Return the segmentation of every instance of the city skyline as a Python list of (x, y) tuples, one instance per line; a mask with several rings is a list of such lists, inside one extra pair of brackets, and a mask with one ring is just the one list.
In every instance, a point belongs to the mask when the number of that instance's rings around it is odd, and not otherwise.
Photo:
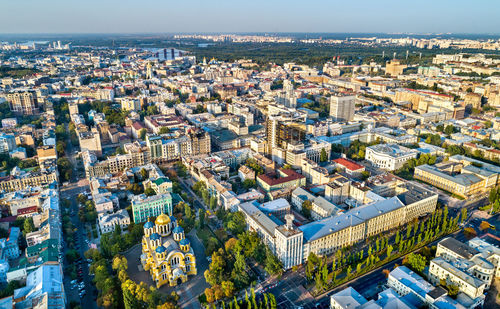
[[(92, 0), (69, 5), (59, 0), (53, 0), (42, 3), (30, 0), (21, 2), (9, 2), (2, 5), (4, 11), (9, 13), (0, 22), (0, 33), (22, 34), (49, 33), (195, 33), (221, 32), (242, 33), (248, 32), (299, 33), (410, 33), (421, 34), (436, 33), (499, 34), (500, 22), (495, 16), (500, 10), (500, 3), (481, 1), (474, 6), (463, 9), (466, 4), (464, 0), (432, 2), (427, 0), (416, 3), (403, 3), (391, 0), (381, 5), (364, 0), (353, 3), (341, 3), (337, 1), (312, 1), (306, 6), (296, 1), (275, 1), (271, 3), (259, 0), (251, 3), (235, 3), (224, 0), (213, 3), (206, 3), (202, 1), (162, 2), (151, 0), (141, 2), (112, 0), (103, 3)], [(486, 4), (490, 9), (484, 10)]]

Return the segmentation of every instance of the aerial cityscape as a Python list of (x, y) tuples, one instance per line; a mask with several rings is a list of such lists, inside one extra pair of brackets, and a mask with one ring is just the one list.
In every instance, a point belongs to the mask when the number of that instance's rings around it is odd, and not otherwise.
[[(105, 2), (68, 5), (52, 0), (40, 2), (0, 4), (5, 13), (0, 25), (0, 309), (50, 308), (267, 309), (283, 308), (306, 309), (451, 309), (500, 308), (500, 19), (500, 4), (494, 4), (480, 16), (473, 4), (458, 0), (452, 9), (436, 2), (433, 13), (424, 9), (433, 3), (423, 0), (420, 7), (393, 1), (384, 8), (364, 0), (344, 5), (338, 2), (313, 1), (317, 16), (306, 3), (256, 1), (252, 6), (238, 3), (173, 3)], [(362, 11), (348, 19), (348, 10)], [(328, 10), (333, 20), (324, 20)]]

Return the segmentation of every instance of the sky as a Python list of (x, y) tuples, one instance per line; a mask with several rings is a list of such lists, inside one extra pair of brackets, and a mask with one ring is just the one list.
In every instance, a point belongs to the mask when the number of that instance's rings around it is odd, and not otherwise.
[(223, 32), (227, 33), (244, 32), (287, 32), (412, 33), (463, 33), (500, 34), (500, 1), (496, 0), (314, 0), (175, 0), (0, 0), (0, 33), (164, 33)]

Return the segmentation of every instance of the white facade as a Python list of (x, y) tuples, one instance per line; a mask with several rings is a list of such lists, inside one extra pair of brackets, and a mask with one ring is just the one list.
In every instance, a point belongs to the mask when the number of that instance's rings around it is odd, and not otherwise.
[(105, 233), (112, 232), (115, 230), (116, 225), (119, 225), (122, 230), (126, 230), (130, 223), (130, 218), (127, 211), (123, 209), (115, 213), (109, 214), (104, 214), (99, 216), (98, 220), (101, 233)]
[(417, 152), (411, 149), (395, 144), (377, 144), (379, 145), (370, 146), (366, 148), (365, 159), (370, 162), (377, 167), (385, 170), (392, 171), (396, 170), (402, 167), (406, 161), (417, 157)]

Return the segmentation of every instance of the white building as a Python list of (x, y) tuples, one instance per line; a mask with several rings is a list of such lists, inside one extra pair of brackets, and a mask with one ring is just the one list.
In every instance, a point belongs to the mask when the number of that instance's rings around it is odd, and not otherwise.
[(128, 213), (126, 209), (121, 209), (115, 213), (99, 215), (98, 220), (101, 233), (106, 233), (114, 231), (118, 224), (122, 230), (126, 230), (130, 223), (130, 218)]
[(341, 122), (345, 122), (352, 121), (354, 117), (355, 105), (355, 95), (348, 95), (341, 94), (337, 95), (332, 95), (330, 98), (330, 115), (334, 121)]
[(406, 161), (417, 157), (417, 151), (408, 148), (397, 144), (378, 144), (376, 145), (367, 147), (365, 153), (365, 159), (370, 162), (375, 166), (382, 169), (390, 171), (396, 170), (402, 167)]

